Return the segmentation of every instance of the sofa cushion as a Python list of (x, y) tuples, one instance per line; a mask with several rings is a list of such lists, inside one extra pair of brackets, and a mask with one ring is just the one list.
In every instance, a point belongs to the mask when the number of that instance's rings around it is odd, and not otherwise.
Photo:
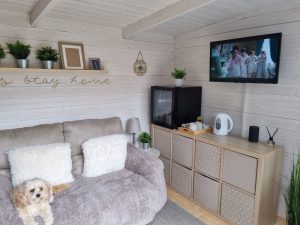
[(108, 135), (100, 137), (90, 139), (82, 144), (82, 146), (84, 157), (84, 165), (83, 176), (90, 177), (94, 177), (124, 169), (127, 152), (127, 139), (125, 135), (121, 134), (116, 134), (112, 135)]
[(102, 119), (91, 119), (75, 121), (67, 122), (63, 122), (65, 141), (71, 144), (72, 156), (82, 154), (81, 148), (81, 144), (85, 141), (91, 138), (103, 136), (107, 135), (123, 133), (121, 120), (117, 116), (112, 118)]
[(97, 137), (114, 134), (118, 134), (123, 133), (122, 123), (119, 117), (111, 117), (113, 118), (101, 119), (91, 119), (75, 121), (65, 122), (63, 124), (65, 141), (71, 144), (72, 153), (73, 169), (73, 174), (81, 174), (83, 169), (83, 157), (81, 148), (81, 144), (85, 141), (91, 138)]
[(57, 124), (42, 125), (31, 127), (7, 130), (0, 130), (0, 169), (9, 169), (9, 164), (7, 159), (7, 155), (5, 153), (9, 150), (16, 148), (37, 145), (64, 142), (63, 129), (62, 124), (56, 123)]
[(52, 143), (54, 144), (42, 145), (38, 145), (19, 148), (12, 150), (8, 153), (8, 157), (11, 168), (12, 180), (13, 186), (16, 186), (24, 182), (24, 181), (36, 178), (41, 178), (54, 185), (69, 183), (74, 181), (73, 177), (71, 173), (72, 168), (71, 153), (70, 144), (66, 143)]
[[(73, 225), (86, 224), (109, 225), (136, 225), (147, 224), (153, 219), (155, 215), (163, 206), (165, 199), (162, 199), (160, 190), (143, 177), (128, 170), (124, 169), (116, 172), (93, 178), (87, 178), (79, 175), (71, 185), (70, 189), (58, 193), (54, 195), (54, 201), (51, 205), (54, 217), (54, 224), (58, 225), (75, 224)], [(2, 185), (2, 181), (0, 178), (0, 199), (6, 204), (0, 204), (0, 224), (15, 225), (22, 225), (22, 221), (18, 218), (17, 213), (9, 199), (9, 184), (5, 181)], [(36, 221), (42, 224), (39, 217)], [(1, 192), (2, 186), (6, 189)]]

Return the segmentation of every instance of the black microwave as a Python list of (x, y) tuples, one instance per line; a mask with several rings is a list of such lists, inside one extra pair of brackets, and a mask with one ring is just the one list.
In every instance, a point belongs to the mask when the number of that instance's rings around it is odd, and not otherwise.
[(184, 123), (195, 122), (198, 116), (201, 116), (201, 107), (202, 91), (202, 87), (196, 86), (170, 87), (172, 86), (151, 86), (151, 123), (168, 128), (172, 129), (176, 129)]

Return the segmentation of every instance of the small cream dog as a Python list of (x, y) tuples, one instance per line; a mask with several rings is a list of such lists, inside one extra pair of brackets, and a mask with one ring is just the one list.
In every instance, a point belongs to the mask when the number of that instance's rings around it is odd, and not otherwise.
[(38, 225), (33, 218), (36, 216), (41, 216), (43, 220), (45, 225), (53, 225), (53, 217), (51, 209), (50, 204), (53, 200), (53, 193), (51, 185), (45, 181), (41, 179), (36, 178), (25, 182), (17, 186), (11, 193), (11, 198), (14, 205), (18, 212), (20, 217), (25, 225)]

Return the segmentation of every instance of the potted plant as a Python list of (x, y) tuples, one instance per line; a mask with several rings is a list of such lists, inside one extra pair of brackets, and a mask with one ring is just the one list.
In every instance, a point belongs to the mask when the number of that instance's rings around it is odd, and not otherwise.
[(19, 68), (28, 68), (29, 62), (29, 60), (27, 59), (31, 52), (31, 47), (30, 45), (26, 45), (21, 42), (18, 40), (14, 43), (6, 43), (9, 51), (8, 53), (12, 55), (16, 58)]
[(58, 61), (59, 59), (59, 53), (54, 49), (49, 46), (45, 46), (47, 47), (43, 47), (37, 50), (36, 55), (37, 55), (36, 58), (40, 60), (42, 63), (43, 68), (48, 69), (53, 69), (53, 63)]
[(142, 147), (144, 150), (148, 150), (149, 148), (150, 143), (152, 139), (151, 135), (150, 134), (146, 132), (143, 132), (139, 135), (138, 140), (142, 143)]
[(291, 173), (290, 182), (287, 188), (285, 195), (286, 209), (287, 225), (300, 225), (300, 156), (299, 154), (296, 164), (297, 165), (293, 164), (293, 168)]
[(174, 72), (173, 70), (172, 75), (175, 79), (175, 86), (182, 86), (183, 80), (185, 77), (187, 73), (186, 72), (185, 68), (181, 69), (183, 68), (174, 68)]
[(3, 47), (0, 45), (0, 60), (4, 58), (5, 58), (6, 54)]

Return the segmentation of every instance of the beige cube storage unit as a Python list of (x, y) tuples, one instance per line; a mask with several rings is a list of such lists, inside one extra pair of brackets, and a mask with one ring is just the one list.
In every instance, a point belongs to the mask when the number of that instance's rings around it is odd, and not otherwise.
[(197, 136), (183, 133), (176, 130), (167, 129), (156, 125), (152, 125), (153, 146), (161, 150), (164, 163), (166, 169), (171, 169), (164, 175), (169, 182), (170, 187), (232, 224), (241, 225), (273, 225), (277, 217), (277, 208), (279, 193), (279, 183), (281, 171), (281, 163), (282, 147), (278, 146), (274, 147), (269, 147), (262, 143), (251, 143), (244, 139), (236, 136), (218, 136), (208, 133)]
[(162, 161), (164, 165), (164, 170), (165, 180), (167, 185), (170, 185), (171, 180), (170, 176), (171, 178), (170, 170), (171, 172), (171, 160), (170, 162), (171, 156), (171, 137), (172, 135), (170, 130), (165, 128), (160, 128), (162, 129), (153, 129), (152, 132), (152, 146), (160, 151), (160, 157), (159, 157)]

